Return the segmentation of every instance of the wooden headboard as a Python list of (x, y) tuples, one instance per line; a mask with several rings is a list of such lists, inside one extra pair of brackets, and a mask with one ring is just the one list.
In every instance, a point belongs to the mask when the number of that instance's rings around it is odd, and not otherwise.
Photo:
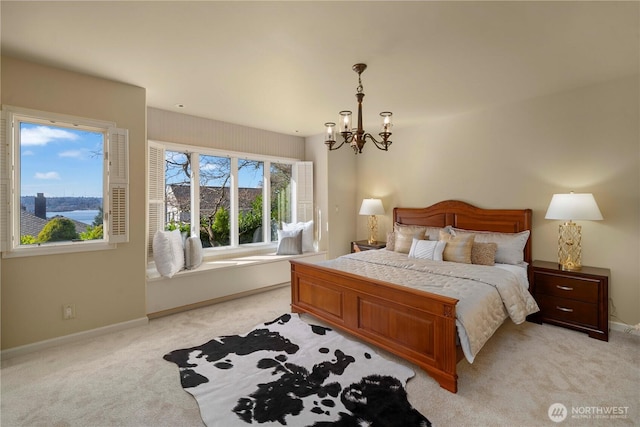
[[(531, 230), (532, 209), (483, 209), (461, 201), (450, 200), (440, 202), (426, 208), (394, 208), (393, 213), (394, 223), (440, 227), (451, 226), (471, 230), (512, 233)], [(532, 260), (531, 245), (531, 234), (524, 249), (524, 261), (531, 265)]]

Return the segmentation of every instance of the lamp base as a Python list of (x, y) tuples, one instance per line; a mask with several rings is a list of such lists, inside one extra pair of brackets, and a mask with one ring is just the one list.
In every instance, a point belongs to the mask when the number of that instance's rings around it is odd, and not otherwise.
[(368, 242), (370, 244), (375, 244), (377, 241), (377, 219), (376, 215), (370, 215), (368, 218), (369, 235)]
[(569, 221), (559, 226), (558, 253), (558, 262), (562, 269), (562, 270), (573, 271), (581, 270), (581, 227), (570, 220)]
[(559, 264), (562, 270), (565, 271), (577, 271), (581, 270), (582, 266), (581, 265), (577, 265), (572, 262), (567, 262), (563, 264), (561, 263)]

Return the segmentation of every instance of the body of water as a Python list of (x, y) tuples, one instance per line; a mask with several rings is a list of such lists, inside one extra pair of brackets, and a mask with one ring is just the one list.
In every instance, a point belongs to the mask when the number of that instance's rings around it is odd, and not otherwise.
[(55, 212), (47, 212), (47, 218), (51, 218), (57, 215), (63, 216), (67, 218), (91, 225), (98, 214), (100, 210), (73, 210), (75, 211)]

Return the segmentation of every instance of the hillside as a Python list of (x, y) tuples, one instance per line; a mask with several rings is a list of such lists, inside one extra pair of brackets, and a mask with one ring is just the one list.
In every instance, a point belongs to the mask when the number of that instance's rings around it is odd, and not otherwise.
[[(47, 197), (46, 200), (47, 212), (59, 212), (79, 210), (99, 210), (102, 206), (102, 198), (94, 197)], [(21, 196), (21, 205), (25, 207), (27, 211), (32, 213), (34, 212), (35, 196)]]

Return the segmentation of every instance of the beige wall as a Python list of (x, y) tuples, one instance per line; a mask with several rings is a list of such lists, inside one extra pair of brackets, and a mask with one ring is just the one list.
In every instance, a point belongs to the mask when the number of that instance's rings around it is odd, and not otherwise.
[[(130, 243), (121, 244), (114, 250), (81, 253), (1, 259), (1, 292), (2, 350), (145, 317), (145, 169), (146, 121), (146, 90), (141, 88), (2, 57), (1, 103), (26, 108), (116, 122), (117, 126), (129, 129), (130, 148)], [(76, 304), (77, 318), (72, 320), (62, 320), (62, 305), (66, 303)]]
[(147, 127), (148, 139), (231, 151), (297, 159), (304, 159), (305, 151), (304, 138), (228, 123), (155, 108), (148, 108), (148, 122)]
[(314, 200), (316, 212), (316, 217), (320, 217), (322, 224), (319, 246), (320, 250), (326, 250), (328, 260), (350, 252), (350, 241), (356, 240), (357, 213), (360, 205), (356, 198), (358, 186), (356, 178), (358, 163), (357, 158), (349, 147), (343, 147), (336, 151), (329, 152), (324, 144), (323, 135), (317, 135), (306, 139), (306, 159), (314, 162)]
[[(544, 216), (552, 194), (572, 191), (593, 193), (604, 216), (604, 221), (577, 221), (583, 228), (583, 264), (611, 268), (610, 296), (619, 316), (610, 320), (634, 324), (640, 322), (640, 168), (639, 93), (638, 75), (597, 85), (439, 120), (429, 121), (411, 128), (395, 127), (391, 150), (387, 154), (370, 149), (358, 159), (358, 201), (365, 197), (381, 197), (388, 213), (380, 222), (380, 235), (392, 227), (391, 207), (398, 206), (423, 207), (445, 199), (459, 199), (484, 208), (533, 208), (533, 259), (557, 261), (557, 229), (560, 221), (545, 220)], [(366, 238), (366, 221), (358, 217), (358, 238)]]

